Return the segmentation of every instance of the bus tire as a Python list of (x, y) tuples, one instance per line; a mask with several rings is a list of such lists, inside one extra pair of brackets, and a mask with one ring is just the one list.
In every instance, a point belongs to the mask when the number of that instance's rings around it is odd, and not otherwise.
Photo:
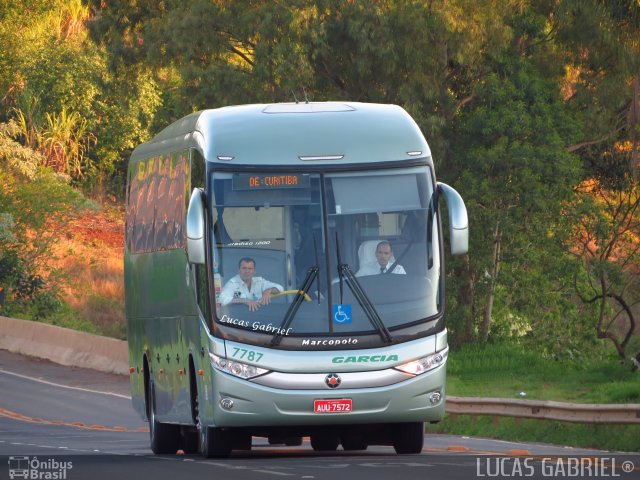
[(395, 425), (394, 440), (393, 445), (397, 454), (418, 454), (422, 452), (424, 441), (424, 422), (413, 422), (411, 423), (403, 423)]
[(335, 451), (337, 448), (340, 442), (338, 435), (327, 433), (322, 433), (320, 434), (311, 435), (311, 445), (314, 451)]
[(199, 453), (199, 446), (198, 442), (199, 440), (198, 431), (194, 429), (193, 430), (189, 429), (183, 427), (182, 438), (182, 448), (185, 454), (195, 454)]
[(287, 446), (301, 446), (303, 442), (303, 438), (300, 436), (293, 436), (289, 437), (285, 437), (283, 443)]
[(221, 428), (201, 426), (200, 429), (200, 450), (203, 456), (207, 458), (217, 457), (220, 458), (225, 458), (230, 456), (232, 448), (231, 447), (231, 438), (230, 431)]
[(284, 444), (286, 446), (298, 446), (302, 445), (303, 440), (303, 436), (269, 436), (268, 439), (269, 445), (280, 445)]
[(341, 442), (342, 446), (345, 451), (350, 451), (365, 450), (369, 447), (364, 437), (361, 433), (355, 433), (349, 432), (341, 436)]
[(180, 436), (180, 431), (179, 426), (161, 423), (157, 420), (156, 411), (155, 390), (153, 382), (150, 379), (148, 391), (149, 400), (149, 418), (150, 448), (154, 454), (175, 454), (178, 448), (178, 444)]

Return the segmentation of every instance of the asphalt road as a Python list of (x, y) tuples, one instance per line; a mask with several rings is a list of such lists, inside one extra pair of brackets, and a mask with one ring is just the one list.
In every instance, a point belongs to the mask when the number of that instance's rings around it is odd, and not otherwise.
[(306, 439), (301, 447), (281, 447), (269, 445), (266, 439), (254, 438), (252, 452), (234, 452), (230, 459), (205, 459), (198, 455), (178, 455), (156, 456), (149, 451), (147, 424), (139, 418), (130, 405), (128, 381), (127, 377), (56, 365), (46, 361), (29, 359), (0, 350), (0, 478), (49, 478), (66, 480), (95, 479), (170, 479), (203, 477), (222, 479), (260, 479), (269, 478), (330, 479), (368, 480), (398, 478), (407, 479), (461, 479), (490, 477), (563, 478), (640, 478), (640, 456), (576, 449), (540, 444), (526, 444), (442, 435), (426, 435), (424, 451), (419, 455), (396, 455), (391, 447), (370, 447), (365, 453), (339, 451), (319, 454), (313, 451)]

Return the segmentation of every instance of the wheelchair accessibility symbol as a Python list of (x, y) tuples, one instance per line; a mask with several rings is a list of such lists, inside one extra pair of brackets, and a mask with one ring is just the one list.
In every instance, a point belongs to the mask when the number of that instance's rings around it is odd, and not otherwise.
[(333, 304), (333, 314), (334, 322), (340, 324), (350, 324), (352, 321), (352, 310), (351, 305), (341, 304)]

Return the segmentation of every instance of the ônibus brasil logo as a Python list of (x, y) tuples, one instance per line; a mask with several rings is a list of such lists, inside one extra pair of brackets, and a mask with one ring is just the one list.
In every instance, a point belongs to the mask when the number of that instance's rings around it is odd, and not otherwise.
[(49, 458), (45, 460), (41, 460), (37, 457), (19, 456), (10, 456), (8, 461), (9, 469), (9, 478), (12, 480), (18, 478), (30, 480), (67, 480), (67, 471), (73, 468), (73, 462), (69, 461), (62, 461)]

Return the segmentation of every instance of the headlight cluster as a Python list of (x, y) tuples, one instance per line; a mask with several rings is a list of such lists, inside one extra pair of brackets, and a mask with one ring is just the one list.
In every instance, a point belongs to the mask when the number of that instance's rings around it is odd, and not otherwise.
[(445, 363), (448, 355), (448, 347), (439, 352), (417, 359), (396, 367), (395, 368), (409, 374), (419, 375), (435, 368)]
[(269, 371), (255, 366), (231, 360), (209, 353), (214, 368), (237, 377), (245, 379), (249, 379), (266, 373)]

